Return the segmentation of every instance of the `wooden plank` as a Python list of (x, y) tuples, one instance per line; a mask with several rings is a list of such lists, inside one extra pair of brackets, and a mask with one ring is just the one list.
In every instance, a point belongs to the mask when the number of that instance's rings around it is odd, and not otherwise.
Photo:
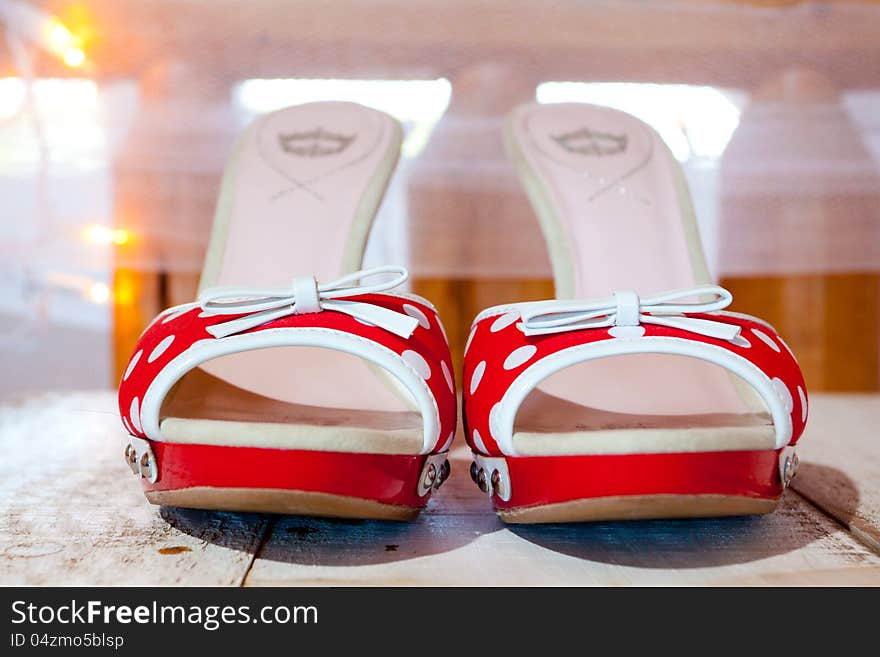
[(431, 301), (438, 311), (443, 322), (449, 343), (454, 371), (460, 376), (463, 366), (463, 355), (472, 322), (479, 312), (488, 307), (499, 304), (554, 298), (553, 281), (548, 278), (483, 278), (454, 280), (447, 278), (428, 278), (413, 276), (413, 291)]
[(47, 394), (0, 406), (0, 585), (240, 585), (267, 524), (265, 516), (162, 509), (149, 505), (122, 457), (124, 435), (115, 410), (115, 395), (106, 393)]
[[(734, 295), (734, 310), (760, 317), (776, 328), (796, 354), (810, 391), (860, 392), (880, 390), (880, 273), (826, 273), (723, 277), (719, 283)], [(837, 320), (849, 308), (859, 308), (859, 331), (851, 331)], [(753, 231), (748, 240), (756, 245), (762, 242), (768, 253), (779, 252)], [(861, 239), (871, 239), (865, 233)]]
[(222, 585), (331, 584), (402, 585), (731, 584), (880, 584), (880, 558), (845, 529), (849, 527), (864, 542), (876, 541), (879, 471), (869, 432), (879, 419), (876, 396), (813, 396), (813, 421), (802, 448), (803, 464), (796, 487), (836, 517), (831, 519), (794, 491), (789, 491), (780, 509), (770, 516), (699, 521), (662, 521), (565, 526), (507, 527), (496, 519), (467, 476), (467, 454), (461, 446), (455, 452), (452, 478), (417, 522), (400, 524), (275, 517), (259, 556), (250, 564), (269, 523), (264, 516), (163, 509), (148, 506), (121, 458), (122, 438), (110, 393), (79, 393), (71, 395), (47, 394), (0, 408), (0, 584), (218, 584)]
[(801, 462), (800, 470), (792, 485), (797, 491), (849, 529), (860, 540), (880, 553), (880, 443), (878, 431), (880, 424), (880, 394), (816, 394), (810, 396), (810, 416), (806, 432), (798, 449)]
[(797, 494), (789, 491), (777, 513), (758, 518), (736, 518), (695, 521), (657, 521), (539, 526), (505, 526), (490, 511), (487, 499), (479, 495), (467, 474), (468, 456), (461, 446), (455, 451), (452, 476), (417, 522), (406, 524), (310, 520), (301, 518), (278, 518), (246, 579), (245, 585), (529, 585), (730, 584), (807, 583), (880, 584), (880, 558)]

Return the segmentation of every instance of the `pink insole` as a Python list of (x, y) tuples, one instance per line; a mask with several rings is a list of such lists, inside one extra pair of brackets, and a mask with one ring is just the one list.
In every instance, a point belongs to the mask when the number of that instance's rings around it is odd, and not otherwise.
[[(514, 112), (512, 126), (518, 148), (548, 196), (553, 216), (551, 230), (561, 231), (568, 252), (555, 257), (571, 258), (571, 267), (558, 270), (571, 272), (574, 280), (562, 282), (573, 290), (573, 298), (607, 297), (616, 290), (633, 289), (642, 294), (689, 287), (706, 282), (699, 243), (689, 246), (688, 228), (695, 242), (696, 230), (690, 208), (682, 205), (677, 163), (652, 129), (633, 117), (611, 109), (582, 104), (525, 105)], [(647, 414), (740, 413), (749, 411), (725, 369), (698, 360), (647, 354), (639, 357), (604, 359), (568, 368), (546, 379), (539, 387), (545, 392), (567, 400), (617, 412)]]
[[(400, 135), (398, 125), (385, 114), (353, 104), (327, 102), (292, 107), (260, 117), (245, 132), (230, 163), (221, 198), (229, 200), (226, 207), (219, 207), (210, 250), (219, 250), (219, 263), (214, 280), (202, 280), (202, 287), (221, 285), (287, 286), (297, 276), (313, 275), (319, 280), (329, 281), (359, 267), (372, 217), (397, 158)], [(274, 399), (308, 405), (371, 410), (395, 411), (407, 408), (399, 396), (387, 389), (362, 360), (326, 349), (277, 348), (228, 356), (202, 365), (202, 369), (245, 390)]]

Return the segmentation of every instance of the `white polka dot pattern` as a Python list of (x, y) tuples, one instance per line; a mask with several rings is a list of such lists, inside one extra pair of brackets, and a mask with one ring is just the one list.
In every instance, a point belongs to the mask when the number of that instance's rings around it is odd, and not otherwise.
[(439, 452), (444, 452), (448, 451), (453, 441), (455, 435), (455, 431), (452, 431), (444, 443), (438, 451)]
[(805, 423), (808, 415), (808, 403), (806, 398), (806, 394), (801, 386), (797, 386), (797, 390), (801, 406), (801, 421)]
[(445, 361), (441, 361), (441, 370), (448, 387), (451, 393), (455, 394), (455, 387), (453, 378), (449, 369)]
[(143, 354), (143, 349), (137, 351), (131, 359), (124, 373), (122, 381), (126, 381), (131, 374)]
[(520, 312), (509, 312), (497, 318), (491, 325), (490, 330), (492, 333), (496, 333), (504, 329), (519, 320), (520, 316)]
[(472, 433), (472, 439), (474, 445), (480, 453), (484, 454), (488, 454), (489, 452), (481, 437), (480, 432), (475, 428)]
[(494, 405), (491, 409), (488, 420), (488, 425), (490, 433), (491, 434), (497, 429), (498, 419), (501, 410), (501, 406), (500, 402)]
[(139, 397), (134, 397), (131, 403), (129, 411), (129, 417), (132, 425), (136, 430), (138, 432), (142, 432), (142, 428), (140, 420)]
[(401, 355), (402, 359), (420, 375), (423, 379), (428, 380), (431, 376), (431, 370), (430, 366), (423, 356), (417, 352), (412, 350), (406, 350)]
[(487, 364), (485, 360), (477, 364), (472, 375), (469, 389), (471, 394), (474, 394), (478, 388), (486, 369)]
[[(500, 403), (508, 391), (516, 390), (515, 399), (521, 399), (522, 387), (532, 384), (522, 376), (543, 359), (575, 349), (602, 355), (652, 350), (662, 345), (665, 349), (667, 339), (679, 342), (702, 343), (751, 363), (771, 381), (775, 395), (791, 418), (789, 442), (795, 442), (802, 434), (807, 415), (807, 399), (802, 375), (795, 360), (775, 333), (759, 320), (745, 316), (719, 315), (720, 320), (737, 325), (741, 335), (728, 341), (692, 332), (680, 327), (645, 324), (633, 327), (603, 327), (527, 336), (521, 331), (502, 330), (512, 324), (518, 313), (510, 308), (503, 315), (487, 314), (475, 324), (468, 339), (468, 350), (465, 356), (463, 402), (468, 430), (467, 440), (474, 449), (478, 449), (473, 436), (475, 431), (492, 455), (501, 455), (509, 444), (510, 435), (499, 436), (497, 432), (506, 431), (498, 422)], [(630, 340), (637, 344), (615, 346), (615, 341)], [(704, 317), (705, 313), (692, 313), (694, 317)], [(740, 361), (730, 359), (731, 367)], [(639, 348), (639, 342), (644, 342), (644, 349)]]
[(426, 315), (417, 307), (411, 304), (403, 304), (403, 310), (409, 316), (418, 320), (420, 326), (425, 329), (430, 329), (430, 323)]
[(503, 368), (506, 370), (511, 370), (519, 367), (531, 359), (537, 352), (537, 348), (533, 345), (526, 345), (516, 349), (508, 355), (503, 364)]
[(157, 360), (171, 345), (175, 339), (175, 335), (171, 335), (167, 336), (152, 350), (146, 362), (151, 363)]
[[(333, 312), (286, 316), (257, 327), (251, 331), (310, 328), (349, 333), (360, 340), (393, 353), (425, 381), (426, 391), (433, 399), (439, 423), (435, 435), (439, 442), (431, 446), (433, 452), (441, 448), (444, 438), (454, 435), (457, 406), (454, 375), (447, 342), (435, 311), (411, 300), (392, 295), (371, 294), (377, 304), (413, 317), (420, 325), (411, 337), (405, 339), (393, 333)], [(153, 410), (157, 406), (147, 395), (151, 385), (172, 361), (184, 357), (188, 350), (207, 341), (222, 341), (211, 334), (207, 329), (218, 321), (217, 315), (204, 315), (196, 303), (185, 307), (172, 309), (160, 315), (142, 333), (123, 374), (119, 389), (119, 412), (127, 432), (142, 436), (146, 430), (157, 431), (157, 418), (142, 416), (148, 407)], [(230, 340), (230, 350), (237, 347)]]
[(769, 336), (761, 330), (756, 328), (752, 328), (751, 332), (775, 351), (780, 352), (781, 351), (779, 345)]
[(475, 325), (471, 330), (465, 345), (464, 352), (465, 356), (467, 354), (471, 345), (473, 339), (477, 329)]
[(772, 380), (773, 387), (777, 395), (783, 403), (784, 407), (789, 415), (793, 410), (794, 405), (791, 394), (784, 382), (779, 377), (774, 377)]

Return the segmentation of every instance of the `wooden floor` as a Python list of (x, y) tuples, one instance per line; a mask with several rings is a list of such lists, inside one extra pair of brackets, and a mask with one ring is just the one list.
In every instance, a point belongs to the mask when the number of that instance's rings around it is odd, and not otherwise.
[(147, 504), (122, 458), (124, 439), (111, 392), (43, 395), (0, 407), (0, 584), (141, 584), (258, 586), (267, 585), (439, 585), (816, 584), (879, 585), (880, 576), (880, 395), (816, 395), (811, 401), (811, 423), (801, 449), (802, 469), (777, 513), (763, 517), (692, 521), (656, 521), (564, 526), (505, 527), (467, 477), (467, 456), (460, 443), (454, 454), (453, 475), (417, 521), (403, 524), (327, 520), (158, 508)]

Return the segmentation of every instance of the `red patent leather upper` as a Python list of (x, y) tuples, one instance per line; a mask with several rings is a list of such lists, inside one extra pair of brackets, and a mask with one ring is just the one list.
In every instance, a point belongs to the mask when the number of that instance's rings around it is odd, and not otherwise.
[(490, 414), (508, 390), (529, 367), (553, 354), (582, 345), (605, 342), (640, 340), (661, 337), (700, 342), (717, 347), (751, 362), (769, 379), (791, 417), (792, 429), (790, 444), (794, 444), (802, 434), (808, 415), (807, 394), (803, 376), (792, 352), (771, 327), (755, 318), (731, 313), (685, 313), (681, 315), (737, 325), (741, 328), (740, 335), (733, 341), (717, 339), (678, 328), (648, 324), (631, 327), (606, 327), (564, 331), (543, 335), (525, 336), (520, 324), (520, 313), (514, 305), (481, 315), (473, 326), (465, 353), (463, 377), (463, 406), (466, 437), (473, 451), (495, 456), (503, 455), (490, 426)]
[[(432, 452), (447, 450), (455, 430), (457, 407), (449, 347), (438, 315), (431, 306), (419, 298), (376, 293), (350, 297), (350, 301), (360, 301), (385, 307), (412, 316), (420, 321), (410, 338), (403, 338), (377, 326), (369, 325), (348, 315), (330, 310), (303, 314), (292, 314), (237, 334), (243, 335), (276, 329), (312, 327), (347, 333), (390, 350), (396, 354), (424, 380), (437, 406), (440, 429)], [(149, 387), (163, 369), (176, 359), (187, 359), (189, 349), (197, 343), (227, 339), (216, 338), (207, 331), (207, 327), (233, 319), (238, 315), (207, 314), (196, 304), (168, 309), (158, 316), (139, 338), (119, 387), (118, 401), (122, 421), (129, 434), (146, 439), (140, 416), (141, 405)]]

